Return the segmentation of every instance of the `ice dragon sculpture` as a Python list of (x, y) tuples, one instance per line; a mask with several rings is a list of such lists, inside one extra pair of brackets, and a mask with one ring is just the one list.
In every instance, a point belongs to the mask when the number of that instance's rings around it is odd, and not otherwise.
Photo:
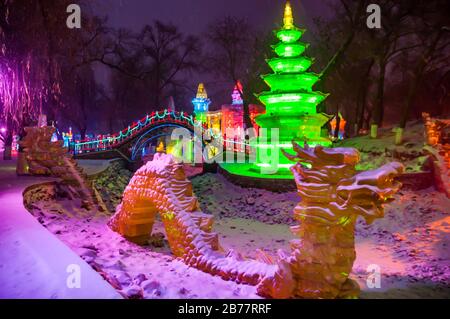
[(294, 210), (294, 218), (299, 221), (299, 225), (291, 227), (292, 232), (300, 238), (290, 241), (292, 252), (287, 261), (290, 266), (296, 286), (292, 295), (305, 298), (350, 298), (359, 296), (359, 285), (349, 278), (356, 255), (354, 237), (355, 223), (359, 215), (364, 217), (367, 223), (384, 216), (383, 204), (391, 200), (402, 185), (393, 178), (404, 170), (403, 165), (395, 161), (377, 169), (356, 173), (355, 166), (360, 160), (359, 152), (353, 148), (325, 148), (318, 146), (311, 148), (305, 145), (304, 149), (293, 141), (294, 156), (283, 152), (291, 160), (297, 162), (291, 169), (293, 173), (301, 200)]
[(181, 258), (186, 264), (225, 279), (258, 286), (257, 291), (261, 296), (275, 298), (301, 297), (306, 298), (329, 298), (358, 296), (359, 286), (348, 278), (355, 258), (354, 231), (356, 218), (361, 214), (369, 222), (383, 215), (383, 204), (402, 186), (392, 179), (404, 169), (400, 163), (388, 164), (376, 170), (356, 174), (355, 165), (359, 160), (358, 150), (348, 148), (325, 149), (319, 146), (315, 148), (302, 148), (294, 143), (295, 155), (285, 154), (288, 158), (297, 162), (292, 168), (302, 201), (296, 207), (294, 213), (301, 224), (292, 228), (294, 234), (301, 238), (291, 241), (292, 254), (288, 255), (280, 251), (276, 258), (260, 252), (259, 261), (244, 259), (237, 253), (225, 253), (220, 246), (217, 234), (212, 232), (213, 217), (201, 212), (190, 182), (186, 177), (181, 164), (176, 163), (171, 155), (159, 153), (136, 172), (124, 192), (123, 200), (109, 224), (111, 228), (128, 239), (138, 243), (145, 242), (151, 232), (155, 217), (158, 212), (164, 224), (171, 249), (174, 255)]
[(63, 185), (67, 185), (69, 190), (82, 199), (85, 208), (89, 208), (96, 207), (103, 211), (107, 210), (100, 196), (87, 177), (83, 170), (72, 157), (63, 146), (63, 141), (50, 141), (56, 129), (50, 126), (44, 126), (42, 127), (24, 127), (25, 135), (19, 144), (23, 149), (23, 154), (19, 157), (17, 171), (18, 175), (39, 175), (56, 177), (61, 178)]
[(261, 281), (270, 282), (270, 295), (279, 298), (286, 298), (290, 296), (293, 286), (290, 270), (281, 259), (269, 262), (244, 259), (239, 253), (232, 251), (225, 253), (221, 247), (216, 233), (212, 232), (213, 217), (200, 211), (197, 199), (193, 194), (191, 182), (186, 178), (182, 164), (177, 163), (172, 155), (160, 152), (155, 154), (153, 159), (137, 170), (124, 192), (122, 203), (118, 205), (116, 212), (108, 224), (111, 228), (133, 242), (142, 243), (146, 241), (152, 229), (156, 215), (159, 213), (164, 225), (172, 253), (183, 260), (186, 264), (208, 273), (219, 276), (226, 280), (233, 280), (239, 283), (258, 285)]
[(67, 157), (67, 150), (62, 147), (62, 141), (58, 141), (52, 142), (51, 139), (55, 131), (55, 128), (50, 126), (45, 126), (43, 127), (24, 127), (25, 135), (19, 143), (19, 145), (23, 148), (24, 158), (26, 162), (21, 173), (35, 175), (43, 175), (63, 177), (69, 173), (66, 168), (65, 158)]

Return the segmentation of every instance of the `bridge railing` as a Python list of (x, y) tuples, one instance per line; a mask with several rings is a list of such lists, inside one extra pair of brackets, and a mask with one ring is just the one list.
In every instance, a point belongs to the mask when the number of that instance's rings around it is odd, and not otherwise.
[(69, 151), (75, 154), (81, 154), (85, 153), (105, 151), (113, 149), (132, 138), (136, 137), (139, 133), (148, 128), (148, 126), (155, 124), (167, 122), (183, 124), (193, 129), (200, 128), (203, 135), (206, 131), (207, 135), (213, 139), (220, 141), (224, 144), (225, 149), (230, 150), (229, 147), (231, 141), (235, 152), (239, 152), (246, 151), (247, 148), (245, 143), (241, 143), (237, 141), (233, 141), (224, 139), (221, 133), (216, 134), (213, 130), (200, 122), (194, 120), (193, 116), (183, 112), (178, 112), (166, 109), (160, 112), (157, 111), (147, 115), (143, 118), (115, 134), (106, 136), (92, 140), (77, 141), (69, 143)]
[(72, 142), (69, 146), (70, 151), (76, 154), (109, 150), (136, 136), (140, 132), (150, 125), (160, 123), (169, 122), (177, 122), (193, 128), (201, 126), (202, 130), (207, 129), (202, 123), (194, 120), (193, 116), (183, 112), (178, 112), (166, 109), (163, 111), (157, 111), (147, 115), (143, 118), (117, 133), (110, 136), (103, 137), (93, 140), (87, 140)]

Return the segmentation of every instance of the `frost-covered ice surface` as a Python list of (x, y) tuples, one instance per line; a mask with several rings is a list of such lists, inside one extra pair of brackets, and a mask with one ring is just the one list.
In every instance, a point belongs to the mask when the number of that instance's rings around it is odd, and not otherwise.
[[(358, 280), (363, 291), (361, 298), (450, 298), (450, 272), (449, 265), (450, 201), (442, 194), (432, 189), (420, 191), (401, 191), (394, 202), (387, 205), (385, 218), (375, 221), (373, 225), (366, 226), (361, 220), (358, 224), (356, 244), (357, 256), (352, 277)], [(159, 298), (258, 298), (253, 287), (223, 280), (187, 266), (172, 257), (166, 241), (161, 239), (164, 229), (159, 221), (155, 225), (150, 246), (139, 246), (128, 242), (105, 225), (110, 217), (83, 210), (76, 201), (41, 200), (33, 204), (32, 211), (43, 224), (96, 269), (104, 274), (113, 285), (124, 294), (130, 297)], [(220, 234), (220, 242), (225, 249), (234, 249), (249, 257), (254, 257), (257, 247), (273, 254), (281, 247), (289, 252), (289, 240), (293, 238), (286, 223), (293, 223), (289, 216), (298, 200), (296, 193), (279, 194), (261, 190), (241, 188), (230, 183), (218, 174), (207, 174), (194, 178), (194, 186), (204, 212), (212, 212), (216, 217), (214, 230)], [(367, 267), (370, 263), (380, 265), (382, 276), (381, 289), (370, 289), (366, 287)], [(43, 193), (52, 193), (50, 188)]]

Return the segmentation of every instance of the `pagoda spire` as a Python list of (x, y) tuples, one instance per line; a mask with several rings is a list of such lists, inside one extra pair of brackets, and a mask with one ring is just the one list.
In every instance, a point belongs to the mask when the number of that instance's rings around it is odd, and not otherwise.
[(196, 98), (203, 99), (207, 99), (207, 92), (205, 88), (203, 83), (199, 83), (197, 92), (196, 97)]
[(284, 26), (283, 24), (283, 29), (289, 30), (295, 28), (294, 23), (292, 8), (289, 0), (287, 0), (286, 3), (284, 11), (284, 16), (283, 20)]

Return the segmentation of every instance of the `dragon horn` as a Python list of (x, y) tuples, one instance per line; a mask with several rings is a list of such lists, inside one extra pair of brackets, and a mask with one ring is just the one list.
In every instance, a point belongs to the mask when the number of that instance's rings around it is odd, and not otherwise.
[(296, 161), (297, 158), (298, 160), (298, 156), (296, 155), (292, 155), (288, 153), (283, 149), (281, 149), (281, 151), (285, 157), (289, 159), (291, 161)]
[(294, 151), (298, 154), (302, 154), (304, 151), (302, 147), (300, 147), (300, 145), (294, 141), (292, 141), (292, 143)]

